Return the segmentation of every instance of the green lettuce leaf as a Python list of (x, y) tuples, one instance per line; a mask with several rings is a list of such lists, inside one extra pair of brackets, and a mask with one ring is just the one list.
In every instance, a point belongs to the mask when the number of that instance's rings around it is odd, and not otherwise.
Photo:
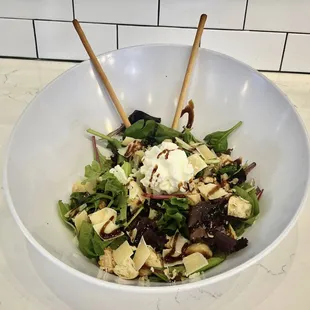
[(75, 232), (76, 230), (75, 225), (71, 222), (68, 219), (65, 215), (71, 210), (70, 205), (66, 203), (63, 203), (60, 199), (58, 202), (58, 212), (61, 219), (66, 225), (71, 230)]
[(192, 142), (196, 143), (200, 141), (194, 137), (191, 131), (192, 130), (188, 128), (184, 128), (184, 130), (182, 134), (182, 138), (185, 143), (190, 144)]
[(173, 235), (178, 229), (182, 235), (188, 235), (186, 220), (186, 217), (188, 213), (189, 207), (187, 199), (183, 198), (172, 198), (168, 201), (164, 201), (162, 207), (163, 211), (163, 215), (157, 222), (159, 229), (169, 235)]
[(171, 139), (175, 137), (181, 137), (181, 133), (173, 129), (158, 123), (152, 120), (139, 120), (125, 130), (124, 135), (138, 139), (147, 139), (151, 138), (155, 140), (156, 143), (160, 143), (166, 139)]
[(241, 121), (236, 124), (236, 125), (229, 129), (225, 131), (218, 131), (207, 135), (204, 139), (204, 140), (208, 146), (212, 148), (215, 152), (220, 153), (224, 152), (228, 150), (228, 136), (234, 131), (242, 125)]

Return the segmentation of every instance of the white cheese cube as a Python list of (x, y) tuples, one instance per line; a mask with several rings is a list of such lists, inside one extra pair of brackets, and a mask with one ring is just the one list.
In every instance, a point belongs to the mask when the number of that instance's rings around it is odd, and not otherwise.
[(193, 206), (198, 204), (201, 200), (201, 197), (199, 193), (194, 193), (196, 194), (187, 194), (186, 196), (188, 200), (190, 205), (194, 205)]
[(110, 169), (109, 172), (115, 176), (121, 184), (125, 185), (129, 182), (129, 178), (126, 176), (125, 172), (121, 166), (120, 165), (116, 165), (115, 167)]
[(208, 199), (212, 200), (217, 199), (224, 196), (228, 194), (224, 189), (218, 187), (218, 185), (210, 183), (208, 184), (202, 184), (198, 186), (198, 190), (199, 190), (204, 199), (208, 200)]
[(135, 269), (138, 270), (140, 270), (147, 260), (151, 254), (149, 249), (145, 242), (144, 238), (142, 237), (139, 243), (138, 247), (134, 256), (133, 261), (135, 265)]
[(204, 267), (208, 265), (208, 261), (201, 253), (197, 252), (183, 258), (183, 263), (185, 267), (186, 271), (186, 276), (188, 276), (198, 271)]
[(236, 196), (231, 196), (228, 203), (228, 215), (231, 216), (243, 219), (246, 219), (250, 217), (252, 209), (252, 207), (251, 203), (244, 199), (240, 197)]
[(217, 158), (216, 154), (211, 151), (205, 144), (202, 144), (196, 147), (197, 150), (205, 160), (217, 159)]
[(106, 225), (104, 232), (104, 233), (108, 234), (113, 232), (115, 230), (119, 228), (119, 225), (114, 224), (116, 223), (110, 222), (109, 222), (107, 226), (105, 221), (104, 223), (99, 223), (95, 225), (93, 225), (94, 230), (98, 233), (99, 236), (103, 226)]
[(89, 222), (87, 221), (89, 220), (87, 212), (84, 209), (83, 211), (79, 213), (75, 216), (73, 220), (77, 230), (79, 232), (81, 226), (83, 221)]
[(114, 209), (110, 208), (104, 208), (91, 214), (89, 216), (90, 219), (92, 224), (95, 225), (101, 223), (105, 223), (113, 217), (114, 217), (113, 222), (115, 223), (117, 217), (117, 213)]
[(194, 171), (194, 175), (195, 175), (202, 170), (207, 167), (207, 165), (204, 160), (203, 160), (199, 154), (194, 154), (188, 157), (188, 159), (189, 163), (193, 166)]
[(91, 182), (87, 182), (84, 184), (80, 181), (75, 182), (72, 187), (72, 192), (88, 192), (90, 194), (94, 194), (95, 192), (94, 187), (95, 189), (96, 184), (96, 180), (95, 180)]
[(115, 250), (113, 252), (113, 257), (116, 263), (117, 264), (121, 265), (127, 258), (130, 258), (133, 253), (133, 251), (131, 247), (128, 242), (129, 241), (125, 241), (124, 243)]
[[(165, 262), (165, 259), (164, 262), (164, 267), (170, 267), (183, 264), (181, 257), (179, 260), (176, 260), (170, 263)], [(162, 255), (164, 259), (165, 257), (166, 256), (171, 252), (171, 249), (164, 249)]]

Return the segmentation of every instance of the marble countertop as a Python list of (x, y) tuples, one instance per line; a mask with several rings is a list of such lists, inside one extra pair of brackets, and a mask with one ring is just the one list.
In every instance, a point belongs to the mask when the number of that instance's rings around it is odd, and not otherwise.
[[(293, 309), (304, 310), (309, 309), (310, 301), (310, 257), (309, 240), (310, 214), (310, 201), (309, 199), (297, 223), (290, 233), (274, 251), (253, 267), (251, 272), (246, 271), (239, 275), (228, 295), (217, 303), (216, 309), (221, 310), (227, 309), (232, 310), (265, 310), (275, 308), (284, 310)], [(6, 206), (1, 187), (0, 198), (0, 309), (21, 310), (69, 310), (70, 308), (57, 298), (41, 280), (38, 276), (28, 256), (25, 239), (15, 224)], [(26, 106), (39, 91), (47, 84), (75, 64), (64, 62), (54, 62), (8, 59), (0, 59), (0, 172), (2, 176), (3, 151), (14, 124)], [(291, 100), (304, 121), (309, 132), (310, 128), (310, 75), (274, 73), (264, 73), (268, 78), (278, 85)], [(220, 294), (214, 294), (214, 299), (220, 299)]]

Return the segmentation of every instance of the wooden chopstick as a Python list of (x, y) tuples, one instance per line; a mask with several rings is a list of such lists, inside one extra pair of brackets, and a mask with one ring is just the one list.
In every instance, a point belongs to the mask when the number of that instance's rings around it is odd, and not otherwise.
[(100, 77), (108, 92), (126, 128), (128, 128), (131, 124), (120, 102), (117, 97), (115, 92), (112, 86), (102, 68), (87, 39), (78, 21), (79, 20), (74, 19), (73, 22), (76, 32), (77, 32), (84, 47), (89, 56), (92, 63)]
[(188, 64), (184, 78), (176, 110), (172, 125), (172, 129), (177, 129), (181, 115), (181, 114), (186, 96), (191, 77), (193, 71), (199, 48), (199, 44), (201, 39), (205, 24), (207, 19), (207, 15), (206, 14), (202, 14), (200, 18), (199, 24), (197, 30), (195, 38), (191, 52)]

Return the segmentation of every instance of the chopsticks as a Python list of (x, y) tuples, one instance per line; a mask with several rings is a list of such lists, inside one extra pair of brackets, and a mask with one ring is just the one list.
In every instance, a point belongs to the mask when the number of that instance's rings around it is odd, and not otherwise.
[(186, 96), (191, 77), (193, 71), (199, 48), (199, 44), (201, 39), (205, 24), (207, 19), (207, 15), (206, 14), (202, 14), (199, 22), (195, 38), (191, 52), (188, 64), (184, 78), (176, 110), (172, 125), (172, 129), (177, 129), (181, 115), (181, 114)]
[(87, 39), (78, 21), (79, 20), (74, 19), (73, 22), (76, 32), (77, 32), (84, 47), (89, 56), (92, 63), (100, 77), (108, 92), (111, 98), (113, 103), (119, 114), (126, 128), (128, 128), (131, 124), (113, 88), (102, 68)]

